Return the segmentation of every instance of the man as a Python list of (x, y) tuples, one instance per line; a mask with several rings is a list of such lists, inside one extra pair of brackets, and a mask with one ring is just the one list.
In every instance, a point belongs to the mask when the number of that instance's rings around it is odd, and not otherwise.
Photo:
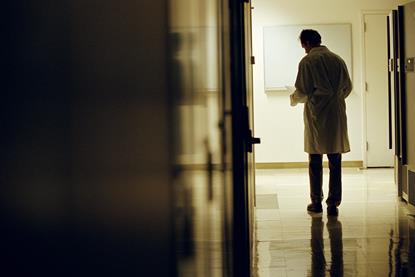
[(327, 154), (329, 162), (330, 175), (329, 182), (329, 194), (326, 200), (328, 216), (337, 216), (342, 194), (341, 171), (341, 154), (350, 151), (347, 128), (346, 108), (345, 99), (350, 93), (352, 89), (352, 85), (346, 65), (342, 58), (330, 51), (326, 47), (321, 45), (321, 36), (316, 30), (306, 29), (301, 32), (300, 37), (301, 44), (307, 54), (300, 62), (295, 86), (296, 90), (290, 96), (292, 107), (299, 103), (304, 103), (304, 142), (305, 152), (309, 153), (309, 171), (311, 204), (307, 207), (308, 212), (322, 213), (323, 192), (322, 187), (322, 155)]

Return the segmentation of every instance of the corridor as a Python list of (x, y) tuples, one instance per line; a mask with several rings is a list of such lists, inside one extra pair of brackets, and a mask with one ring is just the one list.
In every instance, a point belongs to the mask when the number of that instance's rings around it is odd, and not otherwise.
[[(261, 277), (274, 276), (415, 276), (415, 224), (414, 211), (409, 210), (406, 204), (399, 200), (394, 182), (394, 169), (374, 169), (362, 170), (354, 168), (343, 168), (343, 202), (339, 208), (339, 217), (328, 217), (323, 204), (323, 213), (311, 216), (306, 211), (306, 206), (309, 202), (308, 175), (307, 169), (258, 170), (256, 174), (257, 181), (256, 190), (257, 199), (256, 216), (256, 246), (254, 276)], [(326, 197), (327, 190), (328, 170), (324, 168), (323, 188)]]

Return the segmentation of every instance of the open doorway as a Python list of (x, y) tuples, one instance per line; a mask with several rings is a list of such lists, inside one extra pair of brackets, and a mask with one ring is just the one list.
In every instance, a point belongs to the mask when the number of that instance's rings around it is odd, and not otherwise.
[[(365, 220), (373, 210), (373, 206), (367, 202), (372, 192), (370, 187), (383, 186), (391, 190), (376, 191), (380, 198), (375, 200), (388, 202), (392, 210), (396, 211), (394, 190), (393, 168), (379, 169), (372, 171), (361, 170), (371, 165), (368, 161), (369, 156), (367, 138), (372, 137), (375, 142), (379, 141), (379, 135), (371, 133), (370, 128), (377, 125), (369, 120), (378, 120), (383, 124), (385, 120), (376, 116), (367, 118), (366, 113), (377, 106), (381, 109), (377, 101), (365, 96), (369, 76), (376, 81), (380, 77), (372, 77), (367, 71), (372, 63), (370, 54), (375, 54), (368, 48), (377, 46), (369, 44), (364, 32), (364, 19), (370, 20), (366, 14), (382, 14), (384, 20), (382, 25), (375, 23), (376, 32), (384, 32), (385, 37), (387, 30), (386, 12), (394, 8), (394, 2), (371, 3), (367, 1), (355, 1), (340, 3), (329, 3), (321, 1), (310, 3), (306, 1), (253, 1), (252, 28), (253, 54), (256, 62), (253, 70), (254, 114), (255, 135), (261, 137), (261, 144), (255, 148), (256, 174), (256, 214), (261, 223), (256, 226), (258, 241), (263, 241), (256, 247), (271, 249), (289, 247), (285, 236), (300, 237), (316, 227), (328, 222), (326, 217), (321, 221), (315, 221), (306, 214), (306, 205), (309, 201), (308, 174), (308, 156), (303, 150), (303, 106), (290, 107), (289, 90), (267, 91), (265, 81), (264, 40), (264, 28), (274, 26), (351, 24), (350, 42), (352, 51), (350, 71), (354, 87), (353, 91), (346, 101), (351, 152), (343, 155), (344, 185), (351, 184), (344, 193), (344, 209), (352, 210), (356, 207), (360, 207)], [(268, 272), (270, 276), (286, 276), (277, 269), (284, 264), (286, 274), (288, 258), (281, 252), (276, 251), (271, 254), (280, 255), (278, 258), (269, 256), (264, 258), (272, 261), (274, 269)], [(380, 166), (393, 167), (393, 152), (389, 148), (389, 134), (387, 129), (381, 144), (390, 159), (380, 163)], [(290, 234), (284, 232), (287, 227), (282, 221), (289, 217), (291, 221), (287, 224), (296, 227), (297, 232)], [(323, 189), (326, 195), (328, 190), (328, 170), (324, 168)], [(310, 238), (293, 240), (293, 244), (309, 244)], [(340, 222), (336, 221), (330, 226), (339, 229)], [(384, 77), (387, 81), (387, 65), (384, 69)], [(299, 59), (290, 61), (297, 67)], [(381, 116), (388, 116), (387, 106), (385, 111)], [(386, 50), (388, 40), (385, 39), (384, 44)], [(300, 42), (297, 40), (298, 48), (302, 48)], [(343, 223), (348, 223), (348, 219), (344, 218)], [(367, 12), (367, 8), (377, 12)], [(366, 269), (368, 274), (374, 269)], [(371, 100), (369, 107), (366, 102)], [(257, 249), (260, 255), (262, 249)], [(390, 121), (386, 117), (386, 124)], [(282, 212), (281, 206), (286, 209)], [(382, 200), (382, 194), (386, 195)], [(367, 184), (365, 180), (370, 180)]]
[[(252, 30), (253, 53), (256, 61), (253, 72), (254, 110), (254, 118), (255, 134), (262, 139), (261, 145), (257, 146), (255, 150), (256, 169), (302, 168), (306, 168), (308, 164), (308, 155), (303, 150), (304, 139), (303, 122), (303, 106), (299, 105), (293, 108), (289, 104), (289, 89), (269, 90), (265, 79), (270, 69), (266, 67), (265, 54), (265, 29), (274, 26), (315, 26), (350, 25), (350, 38), (346, 41), (350, 44), (351, 52), (350, 62), (345, 58), (353, 83), (353, 90), (346, 101), (347, 105), (348, 129), (351, 151), (343, 155), (342, 160), (343, 167), (357, 168), (376, 167), (393, 167), (393, 155), (391, 138), (392, 128), (388, 123), (392, 121), (388, 112), (387, 67), (387, 12), (394, 8), (393, 3), (382, 3), (372, 4), (371, 11), (367, 10), (369, 3), (362, 2), (337, 4), (317, 3), (310, 4), (306, 2), (290, 3), (283, 1), (253, 1)], [(296, 59), (286, 59), (284, 70), (294, 69), (293, 75), (301, 58)], [(383, 58), (385, 60), (378, 66), (375, 62)], [(301, 50), (301, 44), (297, 38), (297, 47)], [(285, 87), (293, 86), (293, 83), (286, 82)], [(383, 38), (385, 42), (378, 46)], [(321, 44), (325, 44), (324, 36)], [(287, 56), (291, 55), (287, 49)]]

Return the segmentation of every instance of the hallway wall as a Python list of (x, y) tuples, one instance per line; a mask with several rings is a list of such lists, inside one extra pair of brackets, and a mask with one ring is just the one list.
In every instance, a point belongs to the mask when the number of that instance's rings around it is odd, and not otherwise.
[[(256, 61), (254, 68), (255, 135), (261, 137), (262, 143), (256, 147), (256, 162), (302, 162), (307, 161), (307, 156), (303, 149), (303, 106), (289, 107), (289, 92), (283, 92), (276, 94), (266, 94), (264, 88), (263, 34), (263, 28), (267, 26), (307, 24), (352, 23), (352, 66), (354, 90), (346, 101), (347, 105), (349, 136), (351, 147), (351, 152), (344, 155), (344, 161), (363, 161), (362, 128), (362, 51), (361, 16), (363, 10), (389, 10), (395, 8), (398, 3), (394, 0), (386, 0), (378, 1), (374, 0), (330, 1), (317, 0), (312, 2), (299, 0), (290, 1), (280, 0), (253, 0), (254, 9), (253, 14), (253, 50)], [(291, 61), (298, 64), (299, 61)], [(300, 42), (297, 47), (301, 47)], [(324, 36), (322, 40), (324, 45)]]

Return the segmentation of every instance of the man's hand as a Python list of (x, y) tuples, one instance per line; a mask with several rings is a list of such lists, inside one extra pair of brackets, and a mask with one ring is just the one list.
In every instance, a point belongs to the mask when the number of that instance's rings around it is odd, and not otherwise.
[(300, 91), (295, 89), (296, 88), (291, 87), (287, 87), (288, 90), (293, 91), (291, 95), (290, 96), (290, 104), (291, 106), (295, 106), (299, 103), (303, 103), (307, 102), (308, 97)]

